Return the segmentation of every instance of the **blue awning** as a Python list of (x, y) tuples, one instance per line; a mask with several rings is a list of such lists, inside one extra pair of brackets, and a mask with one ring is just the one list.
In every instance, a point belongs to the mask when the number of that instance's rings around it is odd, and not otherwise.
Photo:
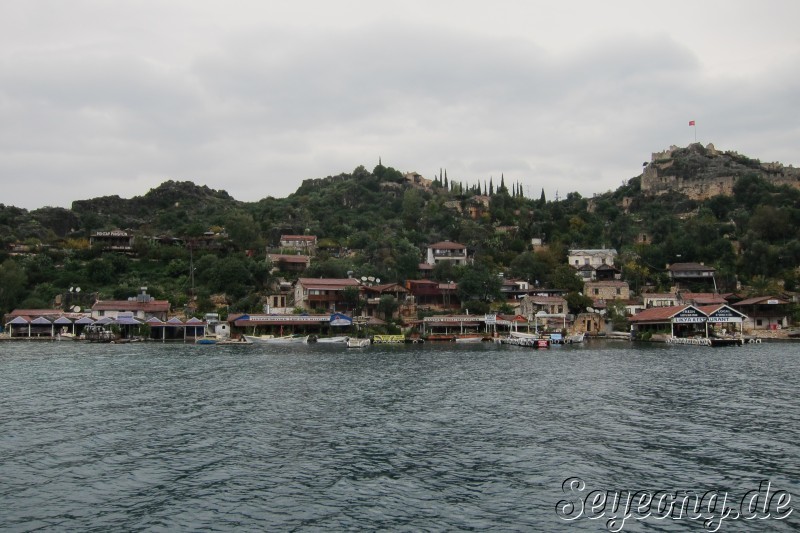
[(333, 313), (330, 317), (330, 326), (348, 326), (352, 325), (352, 318), (348, 317), (348, 316), (341, 313)]

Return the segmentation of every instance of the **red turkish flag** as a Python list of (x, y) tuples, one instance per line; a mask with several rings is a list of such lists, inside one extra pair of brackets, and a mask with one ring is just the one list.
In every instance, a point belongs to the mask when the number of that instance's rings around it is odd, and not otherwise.
[(695, 122), (696, 121), (693, 120), (689, 121), (689, 126), (695, 126)]

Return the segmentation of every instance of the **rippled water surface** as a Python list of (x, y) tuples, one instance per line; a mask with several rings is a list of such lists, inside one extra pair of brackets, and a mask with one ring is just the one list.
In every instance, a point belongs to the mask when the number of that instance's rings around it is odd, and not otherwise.
[[(785, 520), (727, 521), (720, 530), (795, 530), (800, 524), (800, 344), (766, 344), (720, 349), (597, 342), (538, 351), (510, 346), (435, 344), (348, 349), (331, 345), (286, 346), (104, 345), (29, 342), (0, 342), (0, 531), (397, 530), (491, 530), (502, 531), (605, 530), (605, 520), (564, 520), (556, 514), (556, 503), (570, 496), (562, 491), (563, 480), (578, 476), (589, 490), (721, 490), (740, 497), (766, 480), (791, 494), (796, 511)], [(626, 530), (703, 530), (703, 523), (649, 518), (624, 524)]]

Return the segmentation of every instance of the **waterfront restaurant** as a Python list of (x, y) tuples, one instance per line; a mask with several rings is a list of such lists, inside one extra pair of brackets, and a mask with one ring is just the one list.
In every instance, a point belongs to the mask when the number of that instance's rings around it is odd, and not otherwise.
[(238, 314), (229, 316), (228, 321), (231, 325), (231, 331), (235, 327), (239, 331), (252, 336), (263, 335), (283, 336), (297, 334), (312, 334), (326, 336), (341, 335), (343, 331), (348, 330), (353, 322), (352, 318), (341, 313), (327, 314)]
[(62, 333), (73, 335), (79, 335), (86, 323), (94, 322), (84, 313), (68, 313), (58, 309), (16, 309), (5, 316), (5, 327), (10, 337), (36, 337), (55, 338)]
[(458, 337), (463, 336), (485, 335), (487, 337), (501, 334), (505, 335), (512, 331), (517, 331), (521, 329), (530, 329), (530, 323), (523, 315), (487, 314), (485, 315), (441, 315), (425, 317), (420, 324), (420, 334), (431, 340), (454, 340)]
[(185, 322), (174, 316), (165, 322), (156, 317), (151, 317), (145, 322), (150, 328), (150, 339), (164, 342), (169, 341), (194, 342), (196, 339), (204, 336), (208, 323), (199, 319), (192, 317)]
[(673, 338), (691, 338), (695, 337), (708, 338), (714, 336), (743, 336), (742, 326), (747, 317), (738, 311), (726, 305), (714, 305), (697, 307), (692, 305), (677, 305), (679, 306), (657, 307), (646, 309), (628, 319), (633, 334), (667, 334)]

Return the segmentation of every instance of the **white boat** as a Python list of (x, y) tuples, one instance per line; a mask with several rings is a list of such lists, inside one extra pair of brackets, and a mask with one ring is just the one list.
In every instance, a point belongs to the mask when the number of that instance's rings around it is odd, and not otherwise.
[(316, 339), (316, 343), (347, 343), (350, 337), (346, 336), (335, 336), (333, 337), (321, 337)]
[(308, 343), (309, 335), (292, 335), (279, 337), (269, 336), (256, 336), (244, 335), (245, 339), (257, 344), (263, 344), (267, 343), (271, 344), (284, 343)]
[(527, 339), (538, 340), (541, 336), (535, 333), (528, 333), (516, 331), (510, 331), (509, 336), (514, 338)]
[(205, 345), (246, 345), (253, 344), (253, 342), (243, 336), (238, 338), (233, 338), (226, 336), (222, 336), (206, 335), (208, 336), (198, 337), (195, 341), (196, 344)]
[(509, 333), (508, 337), (499, 339), (502, 344), (531, 347), (536, 348), (546, 348), (550, 347), (550, 340), (537, 334), (533, 334), (513, 331)]
[(360, 348), (365, 347), (370, 345), (371, 343), (370, 339), (367, 338), (363, 339), (353, 338), (349, 338), (346, 345), (350, 348)]
[(455, 338), (455, 343), (479, 343), (483, 341), (483, 336), (479, 335), (475, 336), (458, 336), (458, 334)]
[(577, 334), (568, 335), (565, 340), (566, 343), (580, 343), (584, 342), (585, 334), (586, 333), (575, 333)]

